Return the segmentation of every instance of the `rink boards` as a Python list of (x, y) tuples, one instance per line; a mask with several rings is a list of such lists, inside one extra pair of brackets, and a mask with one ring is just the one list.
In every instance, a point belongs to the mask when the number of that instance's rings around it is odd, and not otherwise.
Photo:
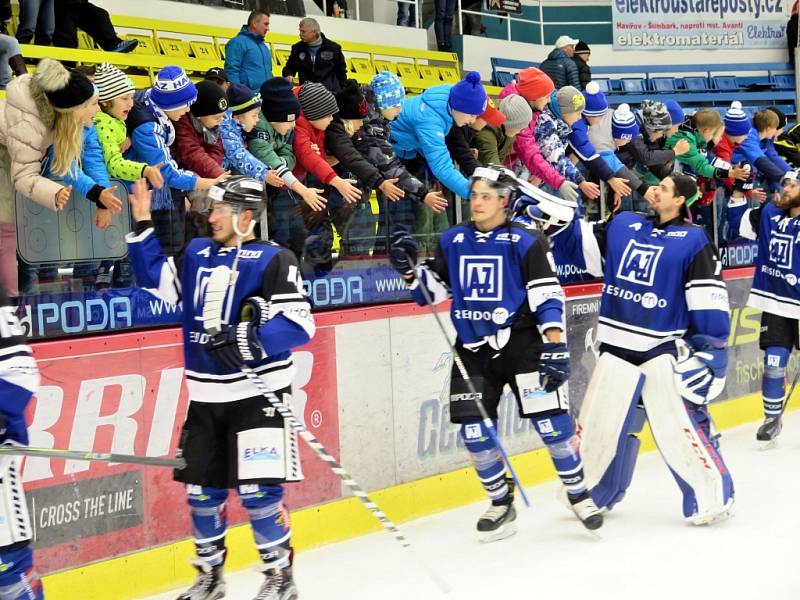
[[(401, 521), (480, 499), (481, 492), (448, 414), (446, 399), (452, 358), (428, 310), (404, 304), (318, 314), (318, 335), (295, 355), (298, 371), (294, 396), (295, 409), (315, 436), (335, 455), (362, 486), (369, 490), (391, 518)], [(48, 599), (118, 599), (139, 597), (175, 586), (176, 581), (190, 579), (191, 530), (182, 487), (171, 481), (170, 470), (47, 459), (27, 459), (24, 473), (35, 534), (38, 568), (49, 575), (45, 580)], [(31, 445), (162, 456), (173, 454), (188, 400), (182, 378), (182, 348), (179, 329), (167, 329), (34, 344), (43, 376), (43, 386), (30, 408)], [(303, 446), (305, 482), (289, 486), (288, 502), (293, 512), (294, 546), (298, 550), (362, 534), (379, 528), (359, 502), (343, 497), (340, 481)], [(714, 410), (722, 429), (759, 418), (761, 409), (758, 397), (762, 358), (758, 349), (759, 311), (744, 307), (753, 269), (741, 269), (727, 273), (732, 311), (731, 355), (725, 398)], [(578, 406), (596, 358), (589, 350), (599, 306), (600, 286), (571, 286), (567, 306), (568, 339), (574, 363), (569, 395)], [(554, 477), (552, 467), (529, 423), (519, 419), (512, 401), (501, 405), (499, 427), (526, 485)], [(256, 563), (249, 527), (235, 527), (228, 533), (230, 568)], [(234, 497), (229, 504), (230, 523), (241, 523), (245, 516)]]

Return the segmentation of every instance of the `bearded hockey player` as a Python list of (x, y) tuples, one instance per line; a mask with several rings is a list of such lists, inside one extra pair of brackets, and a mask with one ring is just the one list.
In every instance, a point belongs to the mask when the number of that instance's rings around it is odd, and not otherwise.
[(800, 316), (800, 287), (797, 282), (800, 275), (800, 261), (793, 260), (793, 253), (800, 237), (800, 171), (789, 171), (782, 181), (783, 189), (780, 199), (774, 202), (768, 202), (745, 212), (740, 225), (740, 232), (743, 237), (758, 241), (758, 254), (755, 264), (755, 274), (747, 305), (762, 310), (760, 341), (760, 347), (764, 352), (764, 375), (762, 381), (762, 396), (765, 418), (756, 435), (757, 440), (768, 444), (774, 442), (782, 428), (781, 419), (784, 407), (786, 369), (792, 349), (800, 347), (798, 339), (798, 328)]
[[(411, 286), (412, 296), (420, 306), (427, 302), (419, 287), (424, 285), (435, 304), (452, 297), (451, 318), (457, 332), (456, 348), (490, 417), (495, 420), (504, 385), (509, 384), (516, 398), (520, 416), (531, 419), (549, 452), (557, 472), (565, 486), (572, 510), (589, 530), (601, 527), (603, 518), (589, 496), (584, 482), (583, 468), (566, 395), (561, 387), (570, 374), (569, 353), (564, 340), (564, 293), (557, 280), (547, 238), (540, 233), (507, 219), (506, 210), (519, 183), (512, 173), (502, 167), (476, 168), (470, 183), (470, 207), (472, 222), (454, 226), (441, 235), (435, 256), (417, 265), (417, 244), (409, 232), (399, 231), (393, 235), (391, 262)], [(497, 540), (515, 533), (514, 490), (497, 447), (483, 424), (477, 404), (455, 364), (451, 375), (450, 412), (452, 422), (460, 425), (460, 433), (491, 504), (476, 525), (483, 541)], [(566, 222), (571, 219), (575, 206), (572, 202)]]
[[(302, 479), (295, 436), (284, 424), (284, 420), (238, 368), (247, 364), (284, 403), (288, 402), (295, 371), (290, 350), (307, 342), (316, 330), (293, 253), (273, 243), (257, 239), (252, 231), (265, 205), (264, 182), (238, 175), (208, 190), (210, 238), (195, 238), (175, 257), (165, 258), (151, 227), (149, 194), (138, 181), (131, 203), (136, 227), (126, 238), (138, 284), (167, 301), (182, 305), (185, 365), (190, 404), (179, 442), (179, 454), (186, 458), (187, 468), (175, 472), (175, 480), (185, 482), (194, 529), (198, 576), (194, 585), (180, 596), (178, 600), (215, 600), (226, 595), (222, 571), (226, 556), (226, 503), (230, 488), (235, 488), (248, 512), (266, 578), (255, 600), (292, 600), (298, 597), (293, 580), (289, 514), (283, 503), (282, 483)], [(204, 319), (215, 310), (222, 330), (213, 335), (204, 328)], [(220, 276), (224, 284), (221, 295), (213, 289)]]
[[(44, 596), (41, 582), (33, 567), (33, 554), (30, 543), (33, 534), (22, 485), (21, 462), (23, 457), (4, 454), (0, 456), (0, 566), (0, 600), (42, 600)], [(25, 409), (33, 394), (39, 387), (39, 373), (30, 348), (26, 343), (24, 331), (8, 300), (4, 288), (0, 284), (0, 446), (28, 446), (28, 434), (24, 414)]]
[(619, 212), (611, 221), (593, 224), (577, 220), (551, 238), (559, 256), (570, 256), (593, 274), (604, 278), (597, 332), (600, 355), (580, 410), (581, 447), (591, 496), (599, 507), (609, 509), (622, 499), (632, 477), (640, 444), (638, 436), (647, 417), (660, 454), (673, 474), (683, 494), (683, 515), (693, 524), (709, 524), (727, 516), (733, 502), (733, 482), (719, 451), (719, 437), (712, 434), (707, 404), (724, 389), (728, 354), (726, 345), (730, 327), (728, 297), (717, 252), (703, 229), (687, 222), (687, 207), (699, 196), (695, 180), (677, 173), (660, 181), (649, 202), (656, 215), (649, 218), (633, 212)]

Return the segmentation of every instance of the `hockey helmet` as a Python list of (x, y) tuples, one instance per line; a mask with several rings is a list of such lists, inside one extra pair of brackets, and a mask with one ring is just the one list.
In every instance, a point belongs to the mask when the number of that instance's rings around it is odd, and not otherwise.
[(244, 210), (253, 210), (257, 217), (266, 206), (266, 196), (265, 183), (257, 179), (240, 175), (236, 175), (209, 188), (197, 212), (209, 213), (214, 204), (221, 203), (232, 205), (235, 215)]
[(474, 182), (480, 180), (488, 183), (492, 189), (500, 190), (504, 189), (508, 191), (505, 195), (510, 196), (513, 192), (517, 180), (512, 171), (502, 166), (494, 164), (490, 164), (484, 167), (479, 167), (474, 170), (470, 180), (470, 189)]

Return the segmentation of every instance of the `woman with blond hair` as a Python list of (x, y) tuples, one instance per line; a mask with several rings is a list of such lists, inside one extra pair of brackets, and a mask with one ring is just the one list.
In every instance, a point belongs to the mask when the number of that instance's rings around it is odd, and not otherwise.
[(65, 209), (73, 186), (62, 184), (42, 175), (42, 161), (49, 147), (54, 146), (52, 168), (54, 175), (67, 174), (71, 165), (80, 164), (83, 147), (83, 128), (71, 123), (76, 118), (64, 119), (64, 115), (83, 107), (95, 97), (95, 88), (86, 76), (74, 70), (69, 70), (53, 59), (42, 59), (35, 73), (16, 77), (7, 87), (5, 100), (0, 100), (0, 282), (5, 285), (10, 296), (18, 295), (14, 198), (14, 189), (38, 204), (55, 211)]

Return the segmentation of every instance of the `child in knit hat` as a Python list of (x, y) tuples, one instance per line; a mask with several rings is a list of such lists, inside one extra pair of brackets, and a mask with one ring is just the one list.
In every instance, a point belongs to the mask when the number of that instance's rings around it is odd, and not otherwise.
[(173, 155), (181, 167), (194, 172), (202, 177), (215, 178), (224, 173), (222, 165), (225, 157), (222, 143), (220, 127), (228, 107), (227, 97), (223, 89), (213, 81), (205, 80), (197, 84), (197, 100), (191, 105), (189, 113), (182, 116), (176, 124), (176, 138), (172, 148)]
[(145, 177), (154, 188), (161, 188), (165, 182), (158, 166), (151, 166), (146, 163), (128, 160), (123, 155), (130, 145), (125, 122), (133, 106), (135, 89), (129, 77), (115, 66), (105, 62), (95, 69), (95, 85), (99, 92), (100, 111), (95, 116), (94, 121), (102, 148), (105, 162), (110, 177), (132, 182)]
[[(293, 147), (297, 162), (294, 172), (296, 177), (311, 187), (315, 187), (320, 184), (332, 186), (348, 203), (356, 203), (361, 197), (361, 190), (355, 185), (356, 181), (340, 177), (333, 169), (328, 159), (325, 143), (325, 131), (332, 122), (334, 116), (339, 110), (335, 96), (320, 83), (307, 83), (293, 90), (301, 105), (301, 113), (295, 128)], [(312, 175), (308, 180), (306, 175)]]
[(516, 94), (511, 94), (500, 101), (498, 109), (506, 118), (504, 123), (496, 127), (488, 126), (477, 133), (474, 139), (475, 146), (478, 150), (478, 160), (484, 164), (502, 164), (512, 151), (515, 137), (529, 125), (533, 117), (532, 109), (524, 98)]
[(391, 134), (394, 151), (403, 161), (413, 161), (419, 154), (424, 158), (434, 177), (445, 187), (463, 198), (469, 198), (469, 180), (454, 167), (452, 157), (444, 140), (454, 125), (458, 127), (473, 123), (476, 117), (485, 111), (488, 99), (477, 72), (469, 72), (463, 80), (454, 85), (445, 84), (429, 88), (420, 95), (405, 100), (402, 111), (393, 124)]
[(673, 99), (668, 99), (665, 103), (668, 113), (669, 113), (672, 125), (665, 133), (665, 138), (668, 138), (676, 133), (679, 128), (684, 122), (686, 119), (685, 113), (679, 103)]
[(566, 158), (564, 149), (552, 118), (543, 112), (544, 107), (549, 103), (554, 87), (552, 80), (542, 71), (532, 66), (520, 72), (517, 81), (507, 85), (498, 96), (503, 99), (515, 93), (525, 99), (532, 110), (532, 121), (515, 138), (512, 151), (507, 157), (506, 164), (518, 174), (541, 180), (544, 184), (567, 200), (577, 202), (579, 197), (577, 188), (578, 182), (583, 183), (583, 177), (579, 175), (574, 165)]
[(277, 173), (251, 153), (245, 143), (245, 135), (252, 131), (258, 122), (262, 100), (260, 94), (254, 92), (247, 86), (237, 83), (232, 83), (227, 91), (228, 108), (225, 112), (220, 128), (220, 133), (225, 156), (225, 166), (234, 172), (256, 179), (265, 181), (268, 185), (279, 188), (284, 186), (284, 181)]
[(292, 250), (299, 259), (302, 255), (306, 234), (306, 230), (302, 220), (295, 212), (296, 201), (294, 193), (312, 210), (319, 211), (325, 209), (326, 199), (321, 195), (323, 190), (306, 187), (292, 172), (296, 164), (296, 158), (292, 147), (293, 133), (301, 113), (300, 102), (292, 91), (293, 85), (283, 78), (276, 76), (263, 83), (260, 89), (262, 103), (258, 120), (248, 144), (248, 149), (255, 157), (277, 173), (285, 184), (285, 188), (269, 188), (268, 227), (270, 240)]
[(165, 184), (162, 188), (153, 190), (151, 202), (154, 228), (165, 255), (172, 256), (180, 250), (184, 242), (183, 225), (187, 191), (206, 190), (230, 175), (226, 172), (216, 178), (200, 178), (194, 173), (179, 168), (169, 150), (175, 139), (175, 124), (184, 115), (188, 113), (197, 96), (196, 88), (182, 68), (168, 65), (160, 70), (152, 87), (136, 93), (134, 97), (134, 106), (128, 115), (126, 123), (131, 139), (131, 146), (126, 155), (128, 159), (159, 167)]
[(618, 172), (623, 165), (619, 164), (609, 165), (596, 149), (589, 137), (589, 126), (603, 127), (607, 119), (610, 127), (607, 102), (597, 83), (590, 82), (582, 94), (577, 88), (569, 86), (561, 88), (557, 93), (555, 102), (550, 104), (551, 108), (558, 110), (560, 118), (571, 128), (568, 137), (568, 153), (575, 155), (596, 178), (606, 182), (615, 193), (621, 196), (628, 196), (631, 191), (627, 181), (627, 172), (623, 178)]
[(402, 189), (404, 193), (402, 199), (388, 202), (379, 197), (378, 229), (373, 253), (386, 253), (386, 234), (387, 216), (390, 230), (400, 225), (410, 230), (414, 229), (416, 222), (416, 208), (422, 202), (436, 213), (441, 213), (447, 208), (447, 200), (438, 192), (427, 192), (424, 184), (410, 173), (395, 153), (390, 140), (391, 124), (402, 111), (405, 94), (402, 82), (392, 73), (385, 71), (377, 74), (367, 86), (362, 86), (361, 90), (367, 105), (368, 112), (359, 134), (352, 140), (357, 151), (378, 169), (384, 179), (396, 180), (396, 186)]

